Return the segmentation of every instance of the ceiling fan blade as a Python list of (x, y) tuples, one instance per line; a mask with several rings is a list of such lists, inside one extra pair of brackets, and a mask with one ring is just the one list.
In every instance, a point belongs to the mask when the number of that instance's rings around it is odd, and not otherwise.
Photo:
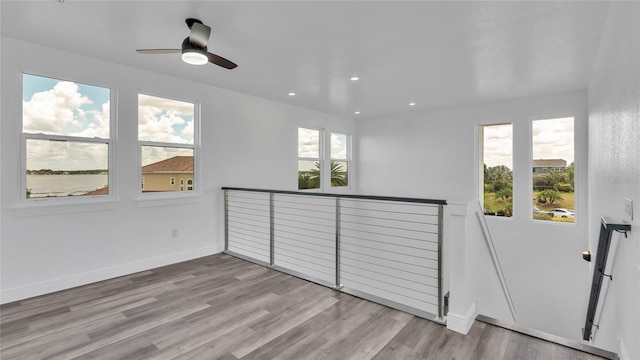
[(194, 45), (202, 48), (206, 47), (210, 36), (211, 28), (201, 23), (196, 22), (192, 24), (189, 39), (190, 43)]
[(143, 54), (162, 54), (177, 53), (181, 53), (182, 49), (138, 49), (137, 52)]
[(209, 52), (208, 55), (209, 62), (210, 62), (216, 65), (223, 67), (227, 69), (233, 69), (237, 67), (237, 64), (236, 64), (229, 60), (217, 55), (213, 54)]

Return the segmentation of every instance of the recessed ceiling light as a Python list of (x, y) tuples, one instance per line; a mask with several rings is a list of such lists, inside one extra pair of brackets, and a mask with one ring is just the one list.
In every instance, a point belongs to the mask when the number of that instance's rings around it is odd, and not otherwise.
[(359, 115), (360, 113), (360, 111), (355, 111), (354, 114)]
[(297, 94), (294, 92), (289, 92), (288, 95), (290, 96), (294, 96)]
[(359, 77), (357, 76), (352, 76), (348, 79), (352, 81), (358, 81), (359, 79)]
[(414, 106), (417, 104), (415, 102), (411, 102), (410, 101), (409, 106)]

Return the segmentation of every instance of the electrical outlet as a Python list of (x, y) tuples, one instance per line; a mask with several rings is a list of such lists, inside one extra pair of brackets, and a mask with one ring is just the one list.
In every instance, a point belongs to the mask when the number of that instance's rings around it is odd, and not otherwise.
[(625, 198), (625, 214), (628, 216), (629, 220), (633, 220), (633, 202), (631, 199)]
[(178, 237), (178, 230), (179, 229), (173, 228), (171, 232), (171, 236), (174, 238)]

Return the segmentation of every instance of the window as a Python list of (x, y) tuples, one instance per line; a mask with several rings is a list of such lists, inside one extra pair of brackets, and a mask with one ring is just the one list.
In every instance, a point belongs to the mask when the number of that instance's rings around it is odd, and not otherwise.
[(575, 207), (574, 178), (575, 171), (574, 158), (574, 117), (532, 121), (532, 149), (533, 157), (532, 161), (533, 207), (533, 219), (538, 220), (564, 222), (575, 222), (575, 216), (574, 211)]
[(298, 128), (298, 189), (317, 189), (321, 188), (321, 174), (322, 164), (320, 156), (322, 152), (321, 145), (321, 130), (304, 128)]
[(23, 73), (22, 132), (21, 139), (24, 156), (22, 164), (24, 177), (22, 182), (25, 199), (42, 198), (85, 198), (110, 195), (110, 160), (112, 150), (110, 108), (110, 89), (91, 85)]
[(481, 192), (483, 201), (485, 215), (490, 215), (510, 217), (513, 216), (513, 174), (512, 170), (513, 166), (513, 133), (512, 124), (497, 124), (495, 125), (484, 125), (479, 127), (480, 147), (480, 151), (483, 167), (480, 174), (482, 186)]
[[(142, 192), (149, 193), (180, 191), (184, 191), (184, 177), (194, 179), (194, 162), (196, 146), (195, 142), (196, 136), (195, 105), (192, 103), (140, 94), (138, 98), (138, 135), (141, 148), (141, 172)], [(180, 178), (180, 189), (175, 189), (175, 178)], [(193, 185), (186, 190), (194, 190)]]
[(349, 186), (349, 179), (348, 174), (350, 162), (350, 138), (347, 134), (331, 133), (331, 165), (330, 170), (331, 178), (330, 182), (332, 187), (345, 187)]

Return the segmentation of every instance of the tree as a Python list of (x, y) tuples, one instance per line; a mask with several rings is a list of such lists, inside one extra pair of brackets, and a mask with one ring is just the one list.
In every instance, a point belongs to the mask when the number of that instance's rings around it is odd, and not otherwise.
[(339, 162), (335, 161), (331, 161), (331, 186), (348, 186), (348, 176), (347, 171), (343, 170), (343, 165)]
[(569, 184), (573, 187), (575, 187), (574, 181), (575, 175), (575, 162), (573, 162), (567, 167), (566, 172), (568, 183)]
[(553, 170), (545, 170), (545, 172), (538, 174), (534, 176), (534, 185), (539, 189), (544, 189), (542, 188), (558, 190), (557, 185), (563, 183), (568, 183), (568, 177), (566, 173), (562, 171)]
[[(348, 183), (347, 171), (343, 170), (343, 165), (339, 162), (335, 161), (331, 161), (330, 171), (331, 179), (331, 186), (346, 186)], [(316, 161), (315, 168), (310, 170), (306, 173), (308, 176), (308, 188), (319, 188), (321, 176), (320, 163)], [(300, 183), (300, 173), (299, 175), (299, 185)]]
[(489, 184), (493, 184), (499, 180), (503, 180), (507, 181), (511, 183), (513, 179), (513, 175), (511, 170), (505, 165), (500, 165), (492, 167), (487, 167), (485, 163), (484, 168), (484, 183)]
[(495, 197), (501, 199), (506, 202), (512, 197), (512, 189), (508, 187), (505, 187), (495, 193)]
[(309, 176), (309, 188), (319, 188), (320, 186), (320, 177), (321, 173), (320, 168), (320, 164), (321, 163), (317, 162), (314, 164), (316, 168), (309, 170), (308, 174)]
[(556, 190), (550, 189), (546, 189), (542, 191), (537, 195), (537, 202), (540, 203), (545, 203), (554, 204), (557, 200), (557, 202), (561, 202), (562, 201), (562, 197), (560, 193)]

